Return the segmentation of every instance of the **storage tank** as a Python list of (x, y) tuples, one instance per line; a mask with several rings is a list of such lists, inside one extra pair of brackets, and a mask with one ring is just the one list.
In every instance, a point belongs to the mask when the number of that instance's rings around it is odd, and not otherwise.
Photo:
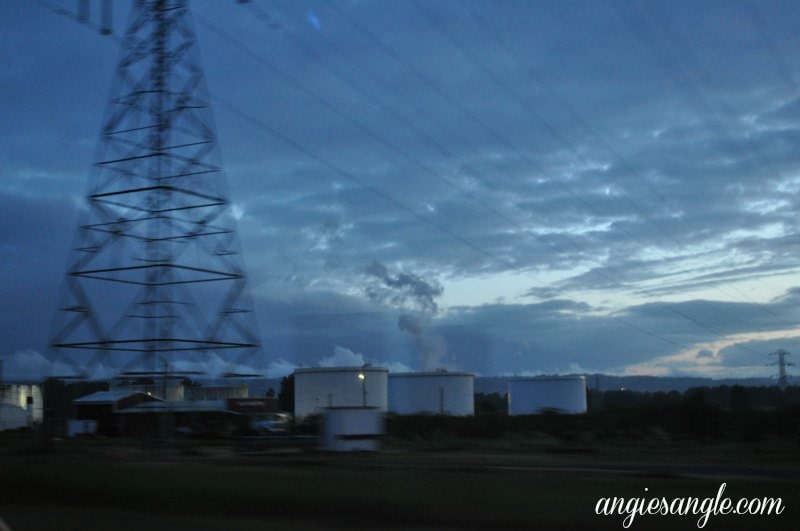
[(8, 382), (0, 386), (0, 402), (16, 406), (27, 412), (28, 418), (28, 424), (32, 423), (37, 424), (43, 422), (43, 397), (41, 384), (35, 383), (16, 383)]
[(547, 411), (555, 411), (570, 414), (578, 414), (587, 412), (586, 381), (585, 376), (563, 376), (559, 377), (539, 377), (513, 378), (508, 380), (508, 415), (522, 415), (537, 414)]
[(389, 388), (389, 411), (398, 414), (435, 414), (459, 416), (469, 416), (474, 415), (474, 375), (470, 373), (439, 371), (437, 372), (423, 372), (390, 374), (388, 380)]
[(322, 413), (326, 408), (339, 407), (376, 407), (382, 412), (387, 412), (388, 400), (387, 377), (389, 372), (386, 368), (366, 366), (368, 367), (332, 367), (295, 369), (294, 376), (295, 418), (301, 418), (311, 414)]

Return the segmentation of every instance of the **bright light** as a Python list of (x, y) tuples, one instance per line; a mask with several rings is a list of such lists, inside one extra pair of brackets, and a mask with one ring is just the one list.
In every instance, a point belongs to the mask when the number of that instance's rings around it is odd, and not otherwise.
[(363, 381), (364, 379), (365, 381), (365, 374), (362, 372), (361, 371), (358, 375), (358, 378)]

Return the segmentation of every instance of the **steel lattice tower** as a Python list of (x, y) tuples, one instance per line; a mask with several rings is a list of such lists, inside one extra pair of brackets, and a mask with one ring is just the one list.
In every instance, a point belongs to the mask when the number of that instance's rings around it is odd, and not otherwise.
[(136, 0), (132, 9), (131, 21), (123, 43), (93, 171), (90, 175), (86, 208), (78, 229), (62, 293), (52, 343), (57, 356), (90, 375), (99, 363), (114, 367), (155, 369), (174, 360), (202, 361), (212, 352), (227, 361), (262, 368), (252, 308), (217, 145), (207, 90), (186, 0)]
[(770, 365), (777, 365), (779, 369), (778, 376), (778, 386), (781, 393), (785, 393), (788, 386), (788, 376), (785, 367), (795, 365), (785, 359), (791, 354), (783, 349), (780, 349), (770, 354), (771, 355), (777, 356), (778, 360)]

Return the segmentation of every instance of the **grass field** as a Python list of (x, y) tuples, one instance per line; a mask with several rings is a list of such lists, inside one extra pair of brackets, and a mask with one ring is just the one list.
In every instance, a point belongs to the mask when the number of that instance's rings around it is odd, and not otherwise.
[[(781, 497), (786, 508), (781, 516), (711, 516), (705, 529), (796, 529), (800, 521), (800, 471), (762, 458), (764, 452), (745, 449), (736, 460), (737, 448), (666, 450), (649, 449), (595, 450), (526, 446), (523, 441), (473, 441), (471, 446), (453, 440), (449, 446), (442, 441), (422, 447), (389, 441), (384, 452), (360, 455), (334, 455), (305, 450), (244, 448), (228, 442), (180, 442), (171, 444), (120, 440), (61, 441), (48, 454), (29, 450), (37, 445), (20, 435), (0, 438), (0, 516), (12, 530), (103, 530), (398, 529), (622, 529), (623, 516), (597, 516), (594, 506), (601, 497), (714, 497), (723, 481), (730, 498)], [(637, 516), (631, 529), (697, 529), (697, 516), (645, 516)]]

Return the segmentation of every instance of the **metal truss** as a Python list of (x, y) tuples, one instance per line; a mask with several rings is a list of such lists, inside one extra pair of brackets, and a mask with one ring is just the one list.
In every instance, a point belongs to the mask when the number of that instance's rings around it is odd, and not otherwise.
[(53, 349), (73, 366), (90, 375), (98, 365), (153, 368), (176, 360), (195, 360), (212, 352), (231, 362), (259, 368), (259, 344), (224, 175), (220, 162), (207, 91), (186, 0), (137, 0), (134, 5), (129, 28), (124, 39), (95, 164), (89, 182), (86, 207), (77, 234), (62, 293), (60, 309), (51, 343)]

